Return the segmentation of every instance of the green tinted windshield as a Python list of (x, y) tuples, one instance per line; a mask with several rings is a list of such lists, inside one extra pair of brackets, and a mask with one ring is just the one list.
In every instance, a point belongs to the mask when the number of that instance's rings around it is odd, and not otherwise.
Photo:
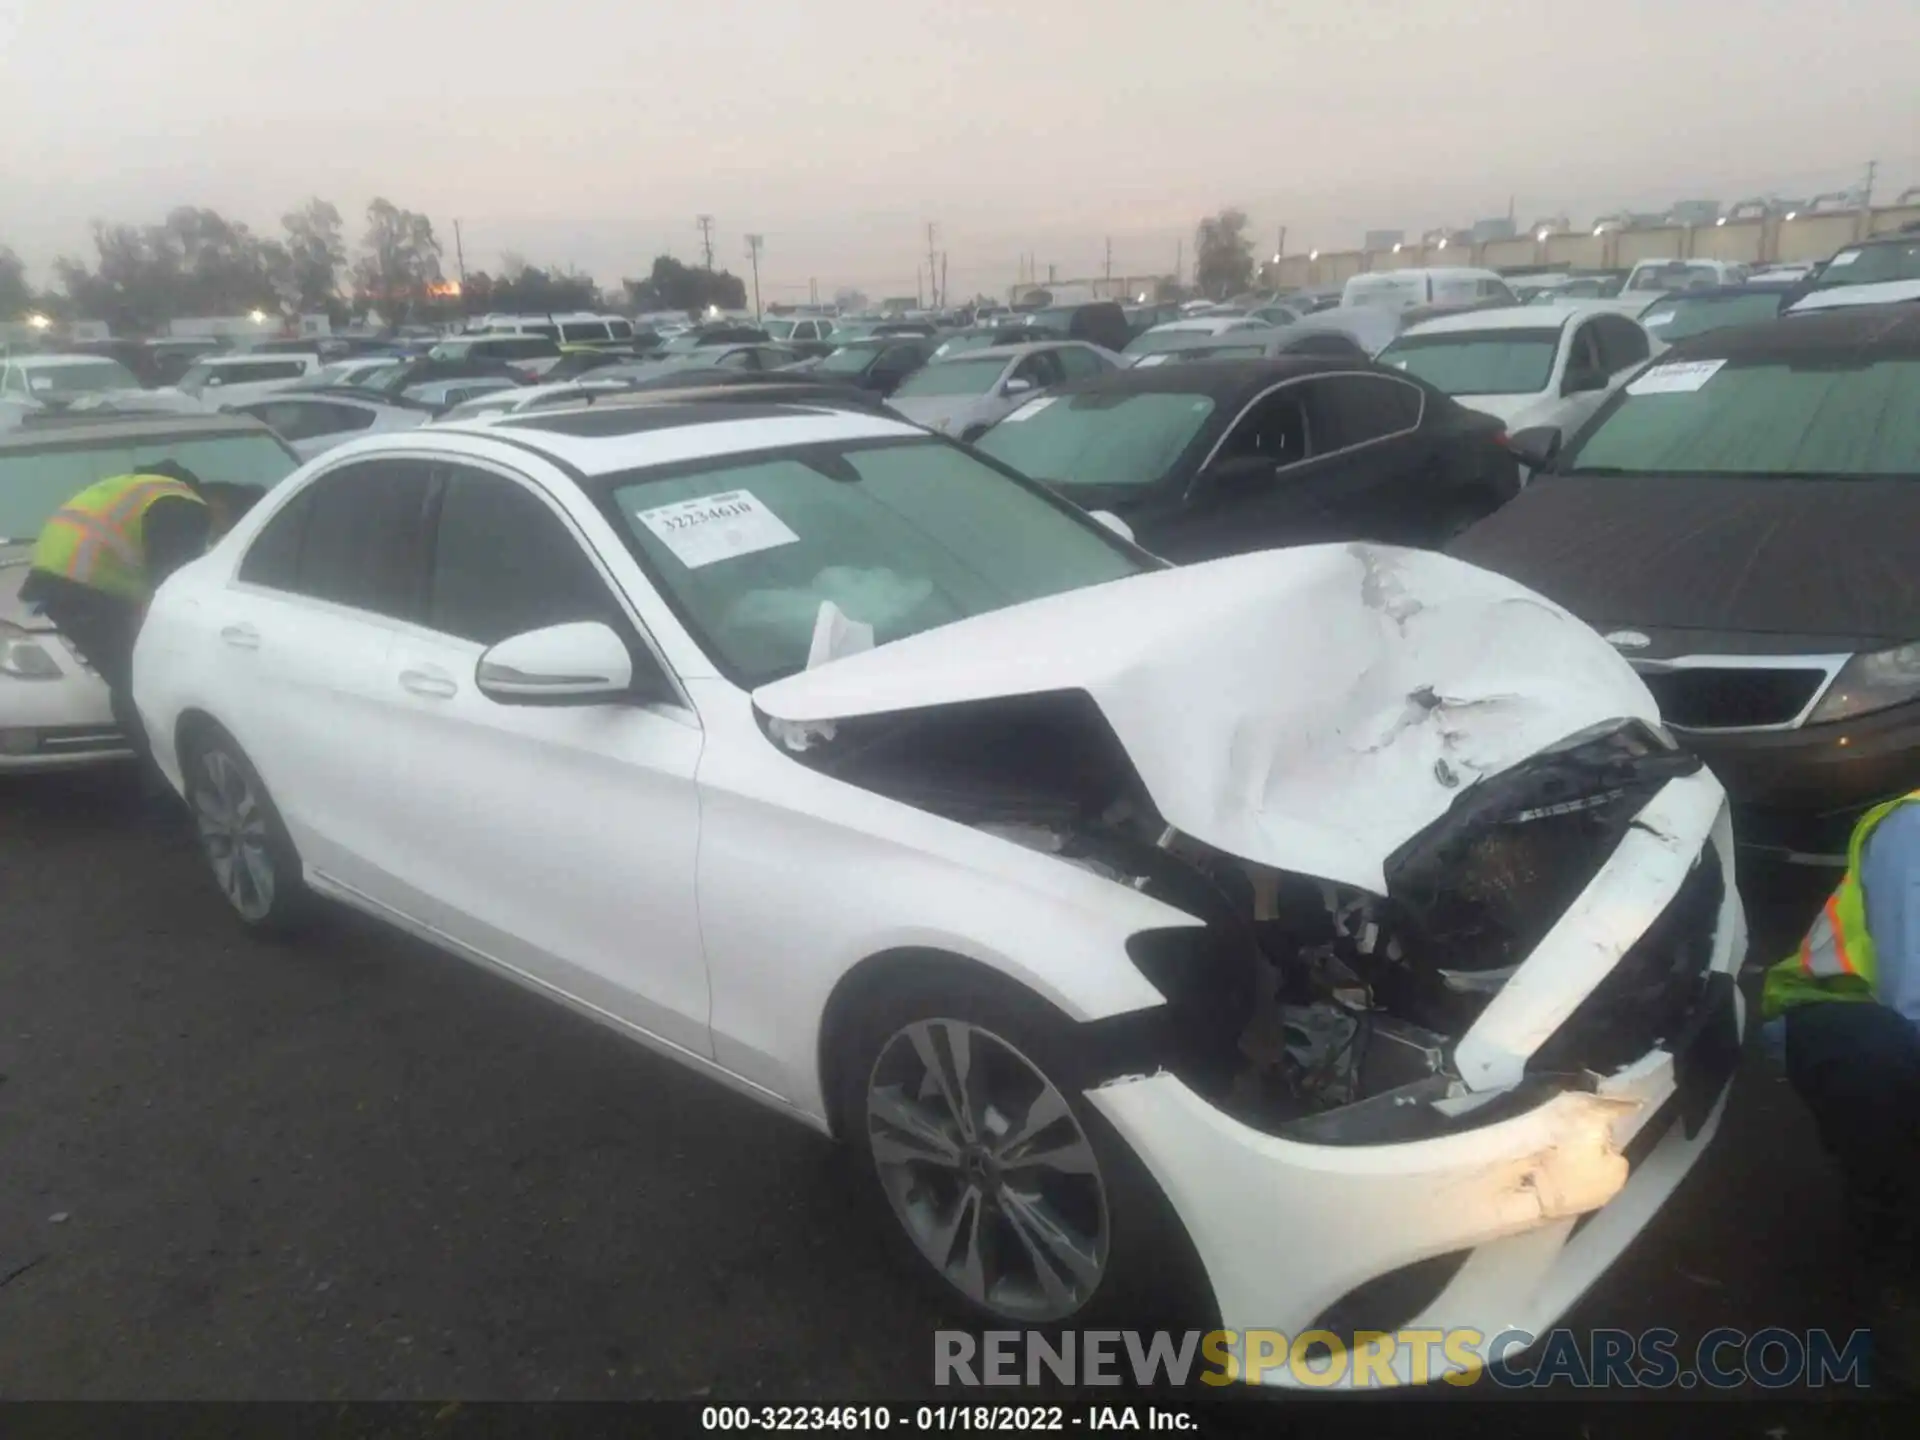
[(987, 359), (964, 359), (931, 364), (909, 376), (894, 392), (894, 398), (985, 395), (1008, 365), (1004, 356)]
[(167, 437), (135, 442), (117, 438), (107, 443), (75, 445), (70, 443), (38, 450), (0, 448), (0, 537), (15, 541), (35, 538), (48, 516), (76, 494), (98, 480), (135, 472), (140, 465), (163, 459), (175, 460), (201, 479), (268, 489), (282, 481), (300, 463), (277, 438), (264, 434), (240, 434), (182, 439)]
[(872, 626), (877, 645), (1009, 605), (1130, 576), (1146, 568), (1096, 524), (950, 445), (928, 439), (810, 447), (803, 451), (651, 479), (644, 473), (612, 480), (611, 503), (628, 540), (711, 657), (741, 684), (757, 685), (806, 668), (821, 606), (832, 601), (850, 620)]
[(1209, 332), (1202, 328), (1169, 329), (1150, 330), (1136, 337), (1126, 345), (1123, 353), (1129, 355), (1151, 354), (1181, 348), (1208, 337)]
[(797, 326), (796, 322), (788, 320), (768, 319), (762, 321), (760, 327), (766, 332), (770, 339), (782, 341), (791, 339)]
[(1655, 338), (1668, 343), (1728, 326), (1765, 321), (1778, 315), (1783, 291), (1757, 291), (1748, 293), (1692, 298), (1681, 295), (1655, 302), (1640, 314), (1640, 322)]
[(1547, 389), (1561, 337), (1557, 329), (1459, 332), (1402, 336), (1379, 354), (1378, 361), (1417, 376), (1452, 396), (1532, 394)]
[(1685, 369), (1687, 386), (1710, 370), (1695, 388), (1654, 389), (1669, 384), (1659, 363), (1629, 385), (1619, 404), (1569, 452), (1559, 468), (1568, 473), (1819, 477), (1872, 475), (1920, 478), (1920, 360), (1902, 357), (1856, 366), (1792, 366), (1784, 362), (1691, 362)]
[(934, 350), (932, 358), (938, 360), (976, 350), (990, 347), (996, 342), (993, 332), (985, 333), (955, 335), (945, 340)]
[(1090, 394), (1035, 399), (992, 428), (977, 443), (977, 447), (1022, 473), (1051, 484), (1150, 485), (1166, 476), (1215, 407), (1211, 397), (1189, 393)]
[(1827, 264), (1813, 283), (1813, 289), (1819, 290), (1864, 284), (1906, 280), (1920, 280), (1920, 235), (1911, 240), (1869, 245), (1839, 252)]

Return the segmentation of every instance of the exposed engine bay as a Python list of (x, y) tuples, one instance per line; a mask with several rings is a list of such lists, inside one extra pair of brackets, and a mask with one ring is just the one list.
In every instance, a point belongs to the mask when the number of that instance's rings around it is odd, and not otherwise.
[[(1696, 771), (1700, 762), (1640, 720), (1609, 721), (1461, 789), (1446, 813), (1390, 856), (1384, 896), (1234, 857), (1173, 829), (1159, 816), (1101, 711), (1083, 694), (1052, 692), (853, 719), (793, 750), (796, 759), (857, 785), (1044, 853), (1160, 899), (1205, 923), (1136, 935), (1131, 957), (1168, 1000), (1152, 1063), (1175, 1071), (1222, 1109), (1267, 1132), (1329, 1145), (1409, 1138), (1410, 1108), (1428, 1128), (1482, 1124), (1546, 1094), (1492, 1098), (1469, 1093), (1452, 1067), (1453, 1047), (1591, 880), (1652, 797), (1669, 779)], [(1700, 865), (1673, 910), (1621, 964), (1622, 977), (1541, 1048), (1532, 1083), (1548, 1089), (1586, 1084), (1639, 1057), (1682, 1020), (1702, 985), (1720, 878)], [(1139, 1064), (1138, 1051), (1124, 1049), (1116, 1064)]]

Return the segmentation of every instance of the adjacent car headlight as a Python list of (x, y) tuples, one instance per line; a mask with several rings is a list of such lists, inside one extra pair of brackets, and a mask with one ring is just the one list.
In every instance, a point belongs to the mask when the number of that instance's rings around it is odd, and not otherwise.
[(1808, 718), (1808, 723), (1830, 723), (1894, 706), (1920, 697), (1920, 641), (1890, 649), (1856, 655), (1847, 662)]
[(43, 644), (41, 637), (8, 622), (0, 621), (0, 674), (22, 680), (58, 680), (63, 672)]

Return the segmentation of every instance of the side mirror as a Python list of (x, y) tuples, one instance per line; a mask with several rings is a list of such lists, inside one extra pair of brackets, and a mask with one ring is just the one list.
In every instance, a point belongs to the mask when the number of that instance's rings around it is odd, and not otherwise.
[(481, 693), (498, 703), (527, 705), (604, 703), (630, 694), (634, 679), (633, 659), (624, 641), (608, 625), (598, 622), (580, 622), (558, 625), (510, 637), (485, 650), (477, 663), (476, 684)]
[(1507, 445), (1522, 465), (1536, 471), (1550, 467), (1561, 451), (1562, 437), (1559, 428), (1548, 426), (1523, 429), (1508, 437)]
[(1003, 387), (1003, 393), (1009, 397), (1024, 395), (1032, 392), (1036, 387), (1031, 380), (1020, 377), (1014, 377), (1006, 381)]
[(1563, 396), (1567, 396), (1604, 390), (1609, 382), (1609, 377), (1602, 372), (1585, 370), (1569, 370), (1564, 379), (1562, 389)]
[(1130, 543), (1137, 543), (1134, 533), (1129, 525), (1123, 519), (1109, 511), (1103, 510), (1097, 510), (1089, 512), (1091, 518), (1101, 525)]

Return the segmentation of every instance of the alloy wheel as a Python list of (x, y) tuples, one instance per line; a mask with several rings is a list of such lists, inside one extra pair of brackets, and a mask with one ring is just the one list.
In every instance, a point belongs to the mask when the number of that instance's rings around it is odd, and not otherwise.
[(868, 1083), (867, 1133), (876, 1171), (896, 1215), (918, 1250), (948, 1281), (976, 1304), (1013, 1320), (1044, 1323), (1071, 1316), (1092, 1298), (1106, 1270), (1109, 1240), (1108, 1199), (1094, 1148), (1064, 1095), (1029, 1059), (997, 1036), (964, 1020), (928, 1018), (905, 1026), (883, 1046)]
[(243, 919), (258, 922), (271, 911), (276, 887), (264, 802), (250, 776), (233, 757), (217, 747), (202, 752), (192, 793), (193, 810), (200, 841), (220, 888)]

